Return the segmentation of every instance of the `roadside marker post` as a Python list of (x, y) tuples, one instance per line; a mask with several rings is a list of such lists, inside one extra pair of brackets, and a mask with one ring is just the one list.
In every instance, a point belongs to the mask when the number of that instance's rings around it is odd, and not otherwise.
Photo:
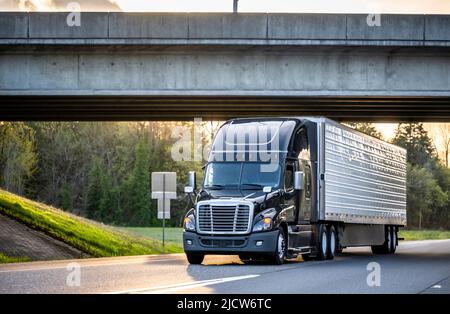
[(166, 218), (170, 220), (170, 199), (176, 199), (176, 172), (152, 172), (151, 176), (152, 180), (152, 199), (158, 199), (158, 209), (157, 218), (163, 220), (163, 232), (162, 234), (163, 250), (165, 246), (165, 222)]

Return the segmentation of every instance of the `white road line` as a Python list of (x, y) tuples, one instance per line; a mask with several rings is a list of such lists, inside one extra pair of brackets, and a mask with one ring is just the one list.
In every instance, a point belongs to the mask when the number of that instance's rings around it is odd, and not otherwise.
[(32, 271), (51, 270), (66, 269), (67, 265), (74, 262), (79, 263), (81, 268), (89, 267), (110, 266), (124, 265), (133, 264), (142, 264), (150, 262), (169, 261), (173, 260), (174, 261), (182, 259), (178, 257), (167, 258), (159, 259), (155, 258), (145, 259), (141, 259), (133, 261), (120, 261), (114, 262), (116, 261), (106, 262), (95, 262), (95, 260), (93, 264), (87, 264), (89, 263), (84, 264), (82, 260), (68, 260), (67, 264), (58, 266), (40, 266), (29, 268), (4, 270), (0, 270), (0, 273), (21, 272)]
[(189, 282), (177, 284), (147, 288), (126, 290), (105, 293), (108, 294), (156, 294), (173, 293), (178, 291), (217, 284), (234, 281), (255, 278), (261, 275), (252, 275), (248, 275), (231, 277), (220, 278), (208, 280)]

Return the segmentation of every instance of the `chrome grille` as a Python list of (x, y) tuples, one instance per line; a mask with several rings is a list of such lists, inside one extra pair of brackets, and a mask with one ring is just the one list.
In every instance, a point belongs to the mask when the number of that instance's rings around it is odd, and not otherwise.
[(199, 233), (212, 234), (244, 234), (250, 232), (251, 220), (253, 213), (253, 206), (251, 203), (240, 201), (239, 202), (235, 201), (215, 200), (217, 201), (206, 201), (200, 202), (197, 206), (197, 224)]

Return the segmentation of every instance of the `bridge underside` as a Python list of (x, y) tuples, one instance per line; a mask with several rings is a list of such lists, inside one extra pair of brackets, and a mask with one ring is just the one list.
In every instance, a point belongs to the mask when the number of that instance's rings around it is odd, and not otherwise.
[(246, 116), (324, 115), (339, 120), (390, 121), (450, 121), (450, 17), (422, 15), (383, 15), (382, 27), (369, 27), (365, 15), (293, 14), (137, 14), (100, 12), (83, 14), (80, 27), (67, 27), (66, 13), (0, 13), (0, 120), (176, 120), (200, 117), (207, 119), (223, 119)]
[(238, 96), (233, 97), (219, 96), (167, 96), (163, 97), (155, 96), (0, 96), (0, 120), (178, 120), (188, 120), (198, 117), (221, 120), (236, 117), (259, 116), (282, 116), (323, 115), (337, 120), (370, 121), (384, 122), (397, 121), (450, 121), (450, 97), (260, 97)]

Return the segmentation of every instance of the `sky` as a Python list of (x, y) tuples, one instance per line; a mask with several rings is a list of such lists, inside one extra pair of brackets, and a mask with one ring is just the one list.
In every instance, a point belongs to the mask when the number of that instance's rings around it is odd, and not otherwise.
[[(445, 14), (450, 14), (450, 0), (239, 0), (239, 12), (254, 12), (329, 13), (406, 13)], [(231, 12), (233, 0), (0, 0), (0, 10), (5, 11), (19, 10), (30, 11), (64, 11), (68, 3), (73, 2), (80, 3), (82, 11), (136, 11), (171, 12)]]

